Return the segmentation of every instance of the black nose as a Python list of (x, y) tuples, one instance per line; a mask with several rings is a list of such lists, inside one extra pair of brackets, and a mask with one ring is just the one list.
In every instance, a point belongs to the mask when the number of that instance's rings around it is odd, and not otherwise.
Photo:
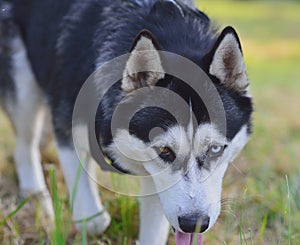
[[(190, 215), (186, 216), (182, 216), (178, 217), (178, 219), (179, 225), (182, 231), (188, 233), (192, 233), (196, 231), (198, 231), (199, 233), (199, 225), (200, 227), (200, 232), (203, 232), (208, 229), (210, 219), (208, 216)], [(198, 228), (197, 226), (198, 224)]]

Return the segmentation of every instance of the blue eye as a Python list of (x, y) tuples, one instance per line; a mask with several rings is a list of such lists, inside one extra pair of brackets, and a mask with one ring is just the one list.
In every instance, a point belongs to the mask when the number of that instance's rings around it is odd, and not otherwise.
[(211, 145), (209, 149), (209, 156), (212, 157), (217, 157), (221, 155), (224, 151), (226, 147), (226, 145), (222, 146), (223, 145)]
[(214, 154), (216, 154), (222, 151), (222, 146), (215, 145), (211, 147), (211, 152)]

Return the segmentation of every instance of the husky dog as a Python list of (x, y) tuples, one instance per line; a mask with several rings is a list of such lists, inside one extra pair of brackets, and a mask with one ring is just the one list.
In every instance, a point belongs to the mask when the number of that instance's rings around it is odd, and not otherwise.
[[(251, 132), (252, 101), (248, 89), (249, 84), (240, 42), (237, 34), (231, 26), (218, 33), (211, 24), (209, 18), (195, 7), (191, 1), (169, 0), (41, 0), (8, 0), (0, 3), (0, 86), (1, 104), (11, 120), (16, 135), (16, 146), (14, 156), (21, 194), (25, 196), (39, 193), (43, 194), (45, 209), (49, 215), (53, 215), (53, 207), (47, 190), (40, 160), (39, 145), (46, 115), (50, 114), (61, 166), (71, 198), (79, 163), (72, 138), (72, 115), (77, 96), (87, 78), (105, 63), (121, 55), (130, 54), (121, 70), (122, 78), (109, 88), (99, 103), (94, 124), (98, 147), (119, 171), (132, 174), (153, 176), (162, 169), (167, 169), (162, 176), (142, 179), (141, 190), (156, 190), (157, 194), (141, 197), (139, 244), (166, 244), (170, 224), (174, 228), (177, 244), (190, 244), (194, 232), (204, 232), (212, 227), (220, 213), (222, 180), (228, 165), (245, 145)], [(112, 117), (117, 106), (121, 103), (126, 118), (126, 106), (132, 102), (130, 98), (143, 88), (153, 92), (157, 87), (178, 94), (194, 116), (178, 120), (164, 109), (153, 106), (142, 108), (131, 118), (128, 129), (120, 128), (113, 134), (111, 128)], [(181, 79), (166, 72), (168, 67), (179, 66), (172, 60), (164, 61), (163, 52), (169, 52), (184, 57), (203, 70), (218, 96), (204, 86), (202, 92), (215, 102), (220, 97), (226, 123), (225, 131), (220, 129), (217, 122), (211, 119), (211, 108), (207, 108), (201, 97)], [(84, 171), (79, 179), (77, 195), (74, 200), (73, 219), (79, 220), (102, 213), (85, 223), (89, 234), (101, 234), (109, 225), (110, 217), (104, 208), (98, 195), (96, 185)], [(158, 101), (162, 104), (170, 103), (168, 96), (148, 97), (145, 93), (141, 101)], [(103, 79), (95, 75), (95, 82), (98, 90), (105, 90)], [(139, 161), (133, 159), (151, 154), (158, 156), (151, 160)], [(161, 184), (173, 180), (175, 184), (162, 191)], [(192, 74), (199, 84), (205, 84), (204, 78)], [(92, 159), (84, 164), (87, 169), (91, 168)], [(159, 129), (153, 137), (149, 136), (154, 128)], [(81, 224), (76, 222), (77, 229), (81, 231)]]

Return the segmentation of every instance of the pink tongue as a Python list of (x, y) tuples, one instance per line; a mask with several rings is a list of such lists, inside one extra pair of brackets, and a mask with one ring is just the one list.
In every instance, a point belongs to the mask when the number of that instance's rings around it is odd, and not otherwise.
[(175, 232), (176, 244), (177, 245), (192, 245), (196, 244), (199, 245), (203, 245), (202, 240), (202, 234), (184, 233), (180, 232), (176, 230)]

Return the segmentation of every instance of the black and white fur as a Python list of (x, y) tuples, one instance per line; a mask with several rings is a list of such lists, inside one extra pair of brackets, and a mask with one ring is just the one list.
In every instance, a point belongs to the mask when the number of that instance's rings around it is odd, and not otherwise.
[[(233, 28), (228, 27), (218, 34), (204, 13), (196, 9), (190, 1), (160, 0), (100, 0), (72, 1), (62, 0), (12, 0), (5, 2), (0, 1), (0, 80), (0, 92), (2, 105), (12, 122), (16, 137), (15, 161), (21, 192), (25, 196), (37, 193), (45, 193), (45, 209), (53, 217), (53, 210), (40, 163), (39, 144), (46, 114), (50, 114), (53, 126), (58, 153), (65, 178), (71, 197), (79, 162), (72, 141), (72, 114), (75, 101), (81, 86), (90, 74), (107, 61), (126, 53), (132, 52), (123, 72), (124, 78), (111, 88), (102, 100), (97, 112), (96, 131), (101, 148), (120, 170), (136, 174), (154, 174), (171, 163), (160, 157), (146, 164), (138, 163), (120, 155), (114, 143), (110, 130), (111, 115), (119, 101), (141, 87), (150, 86), (164, 87), (177, 93), (190, 105), (197, 119), (196, 126), (192, 120), (186, 125), (180, 125), (168, 114), (157, 108), (147, 108), (132, 119), (129, 131), (120, 129), (114, 139), (122, 144), (127, 156), (157, 154), (156, 149), (168, 146), (181, 162), (177, 167), (173, 167), (160, 179), (155, 177), (141, 182), (142, 189), (155, 192), (163, 181), (171, 181), (181, 178), (179, 182), (167, 190), (158, 194), (141, 198), (140, 213), (140, 244), (163, 244), (167, 241), (169, 223), (180, 232), (193, 232), (188, 225), (183, 228), (179, 221), (202, 220), (202, 231), (212, 227), (220, 212), (221, 188), (223, 178), (229, 162), (238, 154), (246, 143), (251, 131), (251, 121), (252, 105), (248, 89), (249, 84), (239, 38)], [(225, 109), (227, 124), (227, 132), (224, 136), (218, 131), (217, 126), (210, 123), (207, 111), (202, 101), (180, 80), (164, 73), (164, 68), (160, 61), (158, 52), (152, 58), (135, 56), (135, 51), (148, 51), (163, 50), (181, 55), (191, 60), (203, 69), (217, 88)], [(96, 184), (84, 172), (80, 178), (74, 205), (73, 218), (79, 220), (103, 211), (103, 206), (97, 194)], [(87, 222), (87, 231), (92, 234), (101, 234), (110, 223), (110, 215), (105, 211), (101, 216)], [(155, 68), (157, 72), (134, 73), (141, 64)], [(149, 133), (153, 127), (162, 127), (163, 133), (150, 140)], [(216, 158), (211, 149), (217, 150), (220, 145), (222, 151)], [(92, 169), (92, 159), (84, 164)], [(150, 144), (152, 151), (144, 151)], [(77, 222), (76, 226), (80, 231), (81, 227)]]

